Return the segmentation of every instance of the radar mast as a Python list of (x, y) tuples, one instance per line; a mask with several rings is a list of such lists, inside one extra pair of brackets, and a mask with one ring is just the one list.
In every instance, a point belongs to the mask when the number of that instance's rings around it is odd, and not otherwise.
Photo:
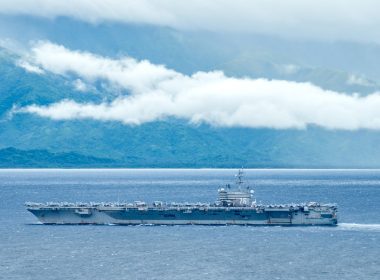
[(239, 172), (235, 175), (236, 179), (236, 183), (238, 187), (239, 190), (241, 190), (241, 187), (244, 183), (243, 179), (244, 175), (244, 171), (243, 168), (241, 168), (237, 171)]

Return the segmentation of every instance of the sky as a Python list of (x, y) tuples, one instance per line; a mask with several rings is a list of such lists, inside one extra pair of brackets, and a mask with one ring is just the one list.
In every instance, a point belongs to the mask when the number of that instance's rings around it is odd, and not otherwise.
[[(80, 51), (49, 41), (33, 41), (28, 44), (27, 50), (15, 64), (28, 72), (38, 75), (60, 75), (69, 79), (74, 75), (73, 88), (79, 92), (91, 91), (97, 82), (104, 82), (112, 89), (121, 88), (112, 100), (99, 103), (80, 103), (67, 99), (48, 105), (32, 104), (24, 107), (14, 106), (12, 114), (33, 114), (57, 120), (92, 119), (103, 121), (117, 121), (131, 126), (173, 117), (187, 120), (192, 123), (207, 123), (215, 126), (286, 129), (303, 129), (310, 125), (316, 125), (328, 129), (352, 130), (365, 129), (380, 130), (380, 92), (374, 92), (364, 96), (323, 89), (308, 82), (299, 82), (228, 76), (217, 68), (211, 71), (197, 71), (189, 75), (146, 60), (139, 60), (130, 56), (111, 58), (87, 51)], [(106, 22), (118, 22), (170, 27), (178, 30), (207, 31), (221, 33), (273, 35), (294, 40), (337, 41), (344, 40), (356, 42), (377, 44), (380, 37), (380, 3), (371, 0), (331, 1), (290, 0), (278, 1), (271, 0), (201, 1), (142, 0), (138, 1), (96, 0), (57, 1), (39, 0), (33, 1), (16, 0), (0, 2), (0, 15), (25, 15), (52, 19), (65, 16), (96, 25)], [(348, 82), (358, 84), (366, 82), (358, 76), (351, 75)], [(297, 71), (297, 66), (289, 64), (286, 70)]]
[(70, 17), (96, 24), (103, 22), (118, 22), (144, 24), (151, 24), (161, 26), (166, 26), (181, 30), (205, 30), (219, 32), (248, 33), (256, 33), (274, 35), (293, 38), (305, 38), (313, 40), (343, 40), (362, 42), (380, 42), (380, 2), (375, 0), (283, 0), (214, 0), (210, 1), (200, 0), (185, 1), (169, 0), (69, 0), (63, 1), (41, 0), (13, 0), (11, 1), (0, 1), (0, 14), (7, 15), (27, 15), (50, 18), (62, 16)]

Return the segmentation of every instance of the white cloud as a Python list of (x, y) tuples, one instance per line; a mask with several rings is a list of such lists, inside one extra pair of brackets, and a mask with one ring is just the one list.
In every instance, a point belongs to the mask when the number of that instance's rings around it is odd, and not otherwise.
[(92, 90), (92, 87), (91, 87), (85, 83), (80, 79), (77, 79), (73, 81), (73, 85), (75, 90), (82, 92), (84, 92)]
[(22, 53), (24, 48), (19, 42), (13, 39), (9, 38), (0, 38), (0, 48), (2, 48), (10, 52), (15, 53)]
[(380, 2), (376, 0), (317, 0), (215, 0), (193, 0), (189, 1), (167, 0), (68, 0), (62, 1), (40, 0), (13, 0), (11, 1), (0, 1), (0, 13), (17, 15), (22, 14), (53, 18), (60, 16), (67, 16), (94, 23), (106, 21), (112, 21), (160, 25), (185, 30), (208, 30), (222, 32), (238, 32), (259, 33), (293, 37), (334, 40), (379, 41), (380, 35), (380, 19), (379, 14)]
[(160, 65), (154, 65), (147, 61), (137, 61), (129, 57), (114, 59), (99, 56), (85, 52), (72, 51), (60, 46), (49, 43), (40, 43), (34, 48), (27, 58), (30, 63), (57, 74), (73, 73), (88, 83), (99, 80), (105, 80), (129, 91), (130, 95), (117, 97), (113, 102), (97, 104), (90, 103), (84, 104), (66, 100), (46, 106), (33, 105), (13, 110), (17, 113), (30, 113), (58, 120), (82, 119), (86, 118), (104, 121), (118, 121), (128, 124), (138, 125), (142, 123), (173, 117), (186, 119), (195, 123), (203, 122), (219, 126), (267, 127), (280, 129), (295, 128), (304, 128), (311, 124), (330, 129), (380, 129), (380, 93), (374, 93), (364, 97), (348, 95), (332, 91), (324, 90), (311, 84), (276, 80), (256, 79), (243, 79), (228, 77), (221, 72), (198, 72), (190, 76), (179, 73)]
[(365, 77), (352, 74), (348, 76), (347, 83), (347, 84), (352, 85), (366, 86), (366, 87), (374, 85), (367, 79)]
[(292, 75), (297, 73), (301, 68), (300, 66), (292, 64), (285, 64), (281, 65), (275, 65), (276, 70), (282, 74), (287, 75)]
[(33, 65), (26, 61), (21, 61), (21, 60), (16, 62), (16, 65), (22, 68), (28, 72), (38, 74), (43, 74), (44, 72), (40, 67)]
[(114, 60), (101, 57), (88, 53), (68, 50), (62, 46), (44, 42), (39, 42), (32, 50), (29, 56), (26, 56), (25, 59), (33, 62), (43, 68), (54, 73), (63, 75), (72, 73), (80, 76), (89, 81), (97, 79), (103, 79), (122, 87), (130, 89), (136, 92), (146, 91), (163, 80), (169, 80), (181, 74), (174, 71), (166, 69), (164, 66), (154, 65), (147, 61), (142, 61), (138, 62), (132, 58), (128, 57), (118, 60)]

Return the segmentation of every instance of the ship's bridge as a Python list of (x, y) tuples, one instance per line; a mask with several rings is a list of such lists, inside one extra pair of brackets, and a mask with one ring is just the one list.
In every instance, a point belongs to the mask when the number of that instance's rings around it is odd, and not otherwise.
[(223, 188), (222, 188), (218, 190), (219, 196), (219, 202), (224, 206), (251, 206), (253, 201), (252, 196), (253, 198), (253, 190), (241, 191), (229, 191)]
[(241, 168), (236, 176), (237, 180), (236, 182), (237, 186), (237, 190), (231, 190), (231, 188), (230, 184), (227, 184), (225, 188), (221, 188), (218, 190), (219, 196), (218, 201), (224, 206), (235, 206), (239, 207), (250, 206), (256, 202), (253, 198), (254, 191), (252, 189), (251, 191), (249, 187), (243, 187), (243, 171)]

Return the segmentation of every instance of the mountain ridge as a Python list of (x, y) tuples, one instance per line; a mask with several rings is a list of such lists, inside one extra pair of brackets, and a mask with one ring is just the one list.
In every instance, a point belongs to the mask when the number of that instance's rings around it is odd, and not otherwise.
[[(18, 54), (2, 49), (0, 55), (0, 148), (3, 153), (2, 166), (11, 168), (20, 165), (16, 158), (23, 158), (29, 167), (57, 167), (65, 164), (63, 158), (71, 164), (70, 153), (74, 153), (73, 158), (77, 158), (79, 167), (89, 163), (101, 167), (232, 167), (317, 168), (380, 168), (380, 132), (373, 130), (343, 131), (329, 130), (314, 126), (299, 130), (293, 129), (287, 130), (235, 127), (220, 127), (204, 124), (194, 124), (184, 120), (169, 118), (136, 126), (125, 125), (119, 122), (105, 122), (87, 119), (71, 120), (54, 120), (24, 113), (11, 114), (13, 106), (20, 107), (33, 104), (46, 105), (68, 99), (81, 103), (99, 103), (105, 100), (112, 100), (120, 94), (127, 96), (128, 92), (114, 93), (96, 85), (94, 90), (82, 92), (75, 89), (73, 83), (78, 78), (72, 75), (59, 76), (48, 72), (44, 74), (31, 73), (17, 65)], [(196, 50), (200, 47), (201, 38), (196, 40), (171, 30), (131, 26), (123, 40), (128, 54), (139, 59), (145, 58), (155, 63), (166, 63), (180, 73), (191, 74), (196, 69), (204, 71), (214, 70), (219, 66), (230, 76), (275, 79), (287, 79), (301, 82), (319, 80), (319, 86), (334, 90), (350, 89), (347, 94), (360, 90), (363, 95), (378, 88), (378, 84), (364, 88), (344, 84), (350, 73), (343, 70), (326, 70), (320, 65), (303, 65), (301, 61), (293, 60), (300, 64), (288, 65), (292, 61), (278, 53), (272, 54), (259, 52), (268, 43), (264, 42), (252, 47), (253, 53), (247, 54), (243, 51), (232, 56), (232, 47), (222, 48), (212, 56), (211, 54), (220, 41), (212, 42), (207, 44), (208, 49)], [(120, 42), (114, 49), (109, 49), (106, 43), (94, 47), (92, 51), (103, 50), (105, 55), (118, 52), (122, 46)], [(81, 41), (76, 42), (72, 41), (68, 46), (84, 50), (88, 46)], [(103, 38), (114, 38), (109, 28), (101, 25)], [(278, 74), (282, 66), (289, 66), (292, 74)], [(49, 39), (57, 39), (58, 43), (65, 45), (64, 38), (57, 36)], [(90, 41), (95, 40), (86, 28), (82, 26)], [(129, 42), (125, 39), (129, 36), (136, 40)], [(150, 40), (155, 43), (145, 45)], [(4, 150), (11, 147), (17, 150)], [(255, 42), (247, 40), (248, 44)], [(174, 57), (180, 58), (177, 62)]]

